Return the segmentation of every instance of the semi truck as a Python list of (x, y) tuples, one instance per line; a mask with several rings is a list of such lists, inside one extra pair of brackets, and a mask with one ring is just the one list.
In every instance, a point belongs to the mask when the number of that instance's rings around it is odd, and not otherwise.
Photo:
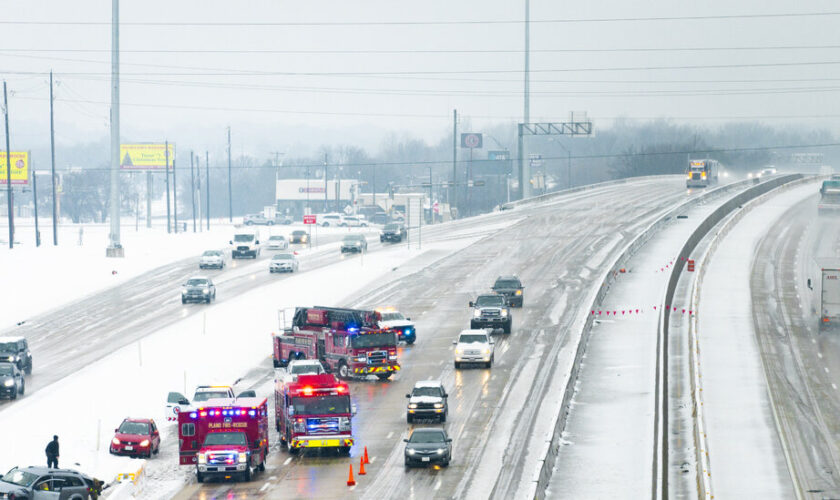
[(832, 213), (840, 213), (840, 180), (834, 179), (823, 181), (820, 191), (820, 199), (818, 203), (818, 213), (821, 215)]
[(720, 165), (718, 161), (711, 159), (701, 159), (697, 160), (689, 160), (687, 171), (686, 188), (699, 187), (707, 187), (712, 184), (716, 184), (718, 180)]
[(209, 477), (236, 478), (249, 482), (255, 469), (264, 472), (269, 440), (268, 415), (267, 398), (250, 397), (209, 399), (201, 404), (182, 410), (178, 415), (179, 453), (179, 464), (195, 467), (197, 481), (202, 482)]
[(836, 268), (821, 268), (820, 309), (820, 327), (822, 330), (835, 329), (840, 329), (840, 269)]

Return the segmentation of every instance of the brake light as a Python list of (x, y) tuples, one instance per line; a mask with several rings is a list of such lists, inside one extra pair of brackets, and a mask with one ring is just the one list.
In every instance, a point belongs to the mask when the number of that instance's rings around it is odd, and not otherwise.
[(337, 392), (339, 393), (343, 393), (345, 389), (344, 388), (343, 386), (338, 386), (337, 388)]
[(307, 386), (302, 389), (302, 390), (305, 396), (311, 396), (313, 392), (313, 388), (311, 386)]

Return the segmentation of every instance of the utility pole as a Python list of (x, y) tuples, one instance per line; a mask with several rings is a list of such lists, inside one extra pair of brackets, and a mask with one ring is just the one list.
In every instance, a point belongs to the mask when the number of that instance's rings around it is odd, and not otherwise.
[(170, 208), (170, 200), (169, 173), (169, 155), (168, 140), (165, 143), (165, 163), (166, 195), (166, 205), (167, 227), (167, 233), (171, 233)]
[(199, 233), (203, 231), (202, 216), (201, 179), (200, 162), (200, 155), (195, 155), (196, 168), (196, 184), (194, 187), (194, 195), (197, 199), (197, 209), (198, 229)]
[(6, 185), (8, 209), (9, 248), (13, 250), (14, 244), (14, 225), (13, 202), (13, 198), (11, 182), (11, 172), (9, 126), (7, 91), (6, 81), (4, 79), (3, 86), (4, 101), (5, 129), (6, 155)]
[(57, 204), (56, 181), (55, 164), (55, 153), (54, 130), (54, 116), (53, 103), (54, 99), (53, 88), (53, 74), (51, 70), (50, 75), (50, 130), (51, 152), (51, 165), (52, 187), (52, 201), (53, 223), (53, 232), (54, 246), (57, 246), (58, 241), (57, 234), (57, 221), (58, 217)]
[(174, 234), (178, 232), (177, 205), (177, 193), (176, 170), (177, 158), (173, 156), (172, 163), (172, 184), (173, 206), (173, 219), (174, 221), (173, 228)]
[(192, 149), (190, 152), (190, 169), (191, 177), (190, 192), (192, 204), (193, 232), (196, 233), (196, 215), (195, 192), (195, 185), (194, 162), (194, 155)]
[(112, 0), (112, 40), (111, 57), (112, 61), (111, 76), (111, 112), (110, 135), (111, 142), (110, 211), (110, 244), (106, 251), (106, 256), (115, 257), (124, 257), (124, 252), (120, 240), (120, 191), (119, 180), (120, 158), (120, 109), (119, 86), (119, 0)]
[(324, 213), (328, 213), (328, 154), (324, 152), (324, 195), (325, 193), (324, 202)]
[(229, 222), (232, 223), (232, 185), (231, 162), (231, 129), (229, 125), (227, 128), (227, 144), (228, 166), (229, 209)]
[(430, 224), (433, 224), (435, 218), (433, 202), (432, 174), (432, 166), (433, 165), (429, 164), (429, 196), (430, 218)]
[(151, 171), (147, 170), (146, 173), (146, 227), (151, 229), (152, 225), (151, 218), (152, 220), (152, 209), (151, 205), (153, 186), (152, 175)]
[[(376, 165), (374, 162), (373, 166), (372, 189), (372, 203), (375, 208), (376, 206)], [(374, 210), (374, 214), (376, 214), (376, 210)]]
[(35, 170), (32, 166), (31, 157), (31, 153), (29, 154), (30, 160), (30, 168), (32, 177), (33, 185), (33, 195), (34, 215), (35, 225), (36, 247), (40, 247), (40, 237), (38, 221), (38, 215), (37, 192), (37, 178)]
[(210, 186), (209, 163), (209, 153), (207, 150), (205, 153), (205, 161), (206, 183), (206, 220), (207, 230), (210, 231)]
[(457, 116), (457, 110), (453, 110), (453, 152), (452, 169), (453, 167), (452, 176), (452, 185), (449, 191), (450, 193), (450, 211), (457, 206), (457, 192), (456, 188), (457, 182)]

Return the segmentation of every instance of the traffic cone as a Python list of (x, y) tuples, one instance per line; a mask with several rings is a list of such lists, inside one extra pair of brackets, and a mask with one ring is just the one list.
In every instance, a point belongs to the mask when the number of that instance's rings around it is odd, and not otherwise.
[(359, 475), (366, 475), (366, 472), (364, 467), (365, 463), (365, 460), (363, 455), (361, 458), (360, 456), (360, 462)]
[(355, 480), (354, 479), (353, 473), (352, 462), (349, 466), (349, 476), (347, 482), (347, 486), (355, 486), (356, 484)]
[(370, 464), (370, 461), (368, 457), (368, 452), (366, 446), (364, 448), (364, 453), (363, 455), (365, 464)]

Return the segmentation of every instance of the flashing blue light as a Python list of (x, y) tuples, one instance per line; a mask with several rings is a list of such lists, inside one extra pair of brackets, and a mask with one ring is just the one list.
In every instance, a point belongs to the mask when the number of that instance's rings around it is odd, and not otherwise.
[(214, 416), (215, 415), (215, 411), (214, 410), (210, 410), (209, 413), (210, 416)]
[(197, 418), (197, 413), (195, 412), (191, 412), (189, 416), (193, 419)]
[(359, 331), (359, 329), (355, 327), (350, 327), (346, 330), (350, 333), (355, 333)]
[(256, 411), (255, 410), (251, 410), (248, 412), (249, 416), (254, 417), (256, 415)]

